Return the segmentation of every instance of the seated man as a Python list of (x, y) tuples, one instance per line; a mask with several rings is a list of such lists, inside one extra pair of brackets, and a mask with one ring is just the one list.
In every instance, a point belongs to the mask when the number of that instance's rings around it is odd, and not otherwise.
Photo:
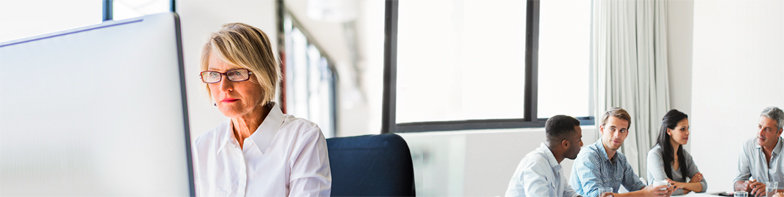
[[(616, 107), (606, 111), (602, 117), (600, 126), (601, 138), (597, 142), (582, 149), (575, 160), (572, 170), (570, 184), (578, 194), (588, 197), (600, 196), (600, 188), (611, 187), (614, 193), (612, 195), (616, 197), (627, 196), (670, 196), (673, 190), (666, 185), (662, 185), (657, 187), (647, 187), (633, 171), (630, 165), (623, 154), (618, 151), (628, 134), (628, 129), (631, 124), (631, 116), (623, 109)], [(621, 184), (631, 192), (620, 194), (615, 194), (619, 189)]]
[(582, 145), (580, 122), (576, 119), (570, 116), (562, 115), (557, 115), (548, 119), (545, 124), (546, 139), (546, 143), (541, 143), (539, 148), (529, 153), (522, 159), (509, 183), (505, 196), (563, 196), (568, 197), (577, 196), (574, 190), (568, 186), (562, 170), (560, 164), (565, 158), (574, 159), (577, 155)]
[[(771, 181), (778, 181), (778, 192), (784, 192), (783, 188), (784, 181), (784, 162), (782, 158), (784, 151), (781, 135), (784, 127), (784, 113), (780, 108), (774, 107), (767, 107), (761, 114), (758, 127), (757, 136), (745, 142), (739, 159), (737, 176), (734, 180), (734, 187), (736, 191), (748, 191), (752, 195), (758, 196), (765, 195), (766, 191), (766, 187), (765, 183)], [(751, 176), (754, 180), (748, 180)]]

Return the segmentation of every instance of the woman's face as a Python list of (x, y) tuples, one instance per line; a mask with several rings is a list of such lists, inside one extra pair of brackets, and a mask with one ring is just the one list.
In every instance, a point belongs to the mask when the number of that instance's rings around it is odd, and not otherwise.
[(679, 145), (683, 145), (687, 144), (689, 136), (689, 124), (688, 119), (683, 119), (677, 123), (677, 126), (673, 129), (669, 129), (668, 127), (667, 131), (668, 135), (670, 135), (671, 142), (675, 142), (674, 143)]
[[(261, 104), (262, 100), (263, 91), (252, 73), (249, 80), (240, 82), (232, 82), (223, 74), (219, 83), (208, 84), (212, 98), (220, 112), (230, 118), (245, 117), (259, 115), (259, 114), (251, 113)], [(222, 61), (216, 52), (210, 53), (208, 71), (215, 71), (223, 73), (229, 70), (234, 69), (241, 68), (241, 67)]]

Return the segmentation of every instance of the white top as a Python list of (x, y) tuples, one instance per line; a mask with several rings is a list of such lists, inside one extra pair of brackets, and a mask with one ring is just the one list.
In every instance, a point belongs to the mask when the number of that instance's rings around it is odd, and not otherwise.
[(567, 184), (567, 180), (563, 175), (562, 168), (555, 158), (553, 154), (545, 144), (541, 143), (540, 147), (526, 155), (519, 164), (508, 186), (505, 196), (509, 197), (512, 196), (561, 196), (570, 197), (579, 195), (571, 188)]
[(276, 104), (259, 127), (252, 135), (244, 140), (244, 148), (240, 147), (234, 136), (230, 120), (226, 121), (219, 126), (198, 137), (193, 145), (194, 177), (197, 196), (329, 196), (331, 191), (331, 175), (326, 140), (318, 126), (312, 122), (289, 115), (283, 114)]

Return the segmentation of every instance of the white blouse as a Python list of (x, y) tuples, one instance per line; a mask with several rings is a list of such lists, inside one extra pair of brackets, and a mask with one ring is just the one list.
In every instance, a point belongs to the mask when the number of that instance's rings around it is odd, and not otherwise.
[(194, 177), (197, 196), (329, 196), (331, 189), (331, 176), (326, 141), (320, 129), (315, 123), (289, 115), (283, 114), (276, 104), (259, 127), (252, 135), (244, 140), (244, 148), (240, 147), (234, 136), (230, 120), (225, 121), (219, 126), (198, 137), (193, 145)]

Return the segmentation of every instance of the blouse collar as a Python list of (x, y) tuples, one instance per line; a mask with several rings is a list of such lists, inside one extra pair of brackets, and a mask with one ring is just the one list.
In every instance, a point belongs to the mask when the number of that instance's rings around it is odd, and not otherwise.
[[(266, 150), (272, 142), (279, 129), (283, 123), (285, 117), (280, 108), (276, 103), (272, 103), (273, 106), (270, 111), (262, 123), (257, 129), (249, 138), (254, 142), (256, 147), (264, 154)], [(233, 135), (233, 130), (231, 126), (231, 118), (221, 124), (220, 128), (224, 131), (221, 142), (220, 141), (219, 149), (216, 153), (220, 152), (231, 140), (235, 139)]]

